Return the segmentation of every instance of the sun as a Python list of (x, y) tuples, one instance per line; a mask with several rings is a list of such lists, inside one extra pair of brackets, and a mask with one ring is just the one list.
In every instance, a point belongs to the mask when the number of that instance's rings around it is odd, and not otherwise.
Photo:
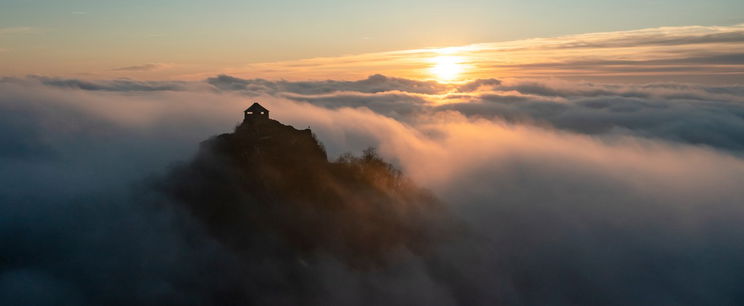
[(448, 81), (452, 81), (458, 78), (465, 69), (465, 67), (462, 63), (464, 58), (460, 56), (445, 55), (441, 55), (431, 59), (433, 66), (429, 69), (430, 73), (434, 75), (438, 80), (447, 82)]

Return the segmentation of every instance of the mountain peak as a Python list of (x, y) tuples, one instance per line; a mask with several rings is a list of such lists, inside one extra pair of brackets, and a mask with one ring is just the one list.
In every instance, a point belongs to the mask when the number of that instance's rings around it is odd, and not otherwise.
[[(233, 132), (220, 135), (203, 142), (198, 154), (193, 161), (174, 169), (161, 185), (164, 191), (205, 224), (209, 233), (247, 259), (265, 255), (274, 258), (278, 254), (288, 254), (287, 262), (293, 262), (299, 257), (309, 259), (315, 254), (332, 254), (350, 266), (367, 267), (383, 264), (401, 248), (416, 253), (424, 251), (441, 234), (436, 234), (443, 207), (431, 193), (416, 186), (396, 169), (376, 155), (374, 149), (366, 150), (361, 158), (345, 153), (336, 162), (328, 160), (323, 146), (309, 129), (299, 130), (268, 117), (268, 110), (263, 113), (252, 106), (253, 110)], [(263, 255), (255, 252), (267, 249), (267, 244), (280, 248)]]
[(283, 124), (276, 120), (269, 118), (269, 111), (258, 103), (254, 104), (244, 111), (244, 121), (235, 129), (234, 133), (221, 135), (214, 141), (218, 142), (223, 141), (225, 145), (234, 145), (239, 150), (246, 152), (262, 152), (268, 158), (275, 156), (288, 157), (288, 152), (293, 152), (292, 156), (304, 159), (319, 160), (327, 161), (327, 156), (324, 148), (309, 128), (300, 130), (288, 125)]

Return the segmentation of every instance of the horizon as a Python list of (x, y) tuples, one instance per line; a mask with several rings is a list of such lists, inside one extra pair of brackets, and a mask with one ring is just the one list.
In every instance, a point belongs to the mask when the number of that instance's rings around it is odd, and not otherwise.
[(0, 246), (0, 305), (424, 305), (428, 306), (555, 305), (744, 305), (741, 238), (744, 230), (744, 0), (643, 0), (613, 1), (566, 0), (364, 1), (356, 0), (198, 1), (4, 0), (0, 6)]
[[(358, 79), (378, 73), (396, 77), (437, 80), (446, 82), (488, 77), (604, 78), (610, 81), (632, 82), (653, 77), (705, 83), (707, 74), (713, 81), (738, 82), (742, 77), (741, 53), (744, 19), (735, 13), (744, 10), (741, 1), (719, 0), (705, 4), (689, 1), (661, 1), (618, 4), (577, 0), (556, 4), (544, 0), (487, 2), (472, 0), (454, 5), (444, 1), (386, 2), (372, 6), (360, 1), (327, 0), (312, 2), (287, 0), (269, 4), (257, 2), (221, 1), (210, 4), (200, 1), (150, 3), (135, 1), (114, 5), (85, 0), (70, 2), (9, 0), (0, 14), (0, 70), (3, 76), (21, 77), (31, 75), (101, 79), (128, 78), (144, 80), (196, 80), (220, 74), (229, 74), (241, 77), (298, 80), (336, 79), (341, 80)], [(507, 11), (496, 9), (506, 4)], [(485, 12), (504, 17), (497, 19)], [(318, 23), (304, 23), (303, 18)]]
[[(332, 75), (338, 80), (359, 79), (376, 74), (421, 80), (431, 80), (446, 83), (454, 83), (489, 77), (510, 78), (554, 78), (580, 80), (598, 79), (607, 82), (645, 82), (652, 80), (675, 82), (705, 83), (722, 82), (732, 84), (744, 79), (742, 56), (737, 50), (743, 47), (744, 23), (727, 26), (690, 26), (647, 28), (625, 31), (587, 33), (442, 47), (435, 47), (333, 56), (323, 56), (277, 61), (246, 63), (215, 68), (172, 62), (145, 62), (82, 72), (64, 73), (46, 73), (42, 71), (20, 71), (4, 75), (6, 77), (22, 77), (40, 75), (99, 80), (104, 79), (175, 80), (195, 81), (222, 74), (248, 78), (285, 79), (295, 81), (332, 79), (326, 77)], [(32, 28), (7, 28), (9, 36), (21, 35)], [(20, 66), (8, 60), (5, 71), (13, 71)]]

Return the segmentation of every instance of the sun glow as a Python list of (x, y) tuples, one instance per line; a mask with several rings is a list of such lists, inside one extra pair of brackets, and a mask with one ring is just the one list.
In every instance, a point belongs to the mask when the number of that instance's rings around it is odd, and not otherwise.
[(448, 81), (452, 81), (459, 77), (461, 73), (465, 70), (465, 65), (461, 64), (464, 60), (462, 56), (442, 55), (431, 59), (433, 66), (429, 70), (438, 80), (447, 82)]

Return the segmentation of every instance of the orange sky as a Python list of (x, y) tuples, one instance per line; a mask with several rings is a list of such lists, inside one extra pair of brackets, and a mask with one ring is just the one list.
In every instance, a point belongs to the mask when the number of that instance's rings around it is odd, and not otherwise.
[[(96, 79), (109, 79), (113, 78), (198, 80), (219, 74), (227, 74), (245, 78), (259, 78), (297, 80), (318, 79), (360, 79), (375, 74), (416, 79), (430, 79), (445, 82), (457, 82), (478, 78), (565, 78), (622, 81), (673, 80), (700, 82), (716, 82), (741, 83), (744, 78), (744, 63), (740, 51), (744, 49), (744, 24), (730, 26), (697, 26), (652, 28), (640, 30), (595, 33), (467, 45), (442, 48), (429, 48), (280, 61), (239, 64), (233, 63), (178, 61), (176, 56), (172, 62), (146, 62), (117, 67), (101, 67), (101, 63), (77, 64), (61, 62), (36, 71), (36, 66), (21, 67), (12, 56), (0, 57), (0, 68), (6, 76), (21, 76), (37, 74)], [(29, 34), (34, 30), (20, 28), (5, 34), (10, 35)]]

